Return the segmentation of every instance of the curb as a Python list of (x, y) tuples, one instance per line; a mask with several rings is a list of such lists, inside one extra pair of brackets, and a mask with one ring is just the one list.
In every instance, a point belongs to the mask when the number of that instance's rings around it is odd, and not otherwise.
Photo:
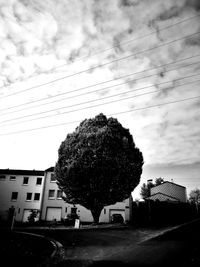
[(51, 244), (53, 248), (53, 252), (50, 254), (50, 258), (52, 259), (57, 256), (59, 255), (59, 253), (63, 248), (62, 244), (55, 240), (51, 238), (46, 237), (42, 235), (31, 233), (27, 232), (17, 231), (14, 230), (13, 232), (20, 234), (22, 234), (36, 237), (44, 239), (50, 243), (51, 243)]
[(100, 226), (101, 225), (95, 226), (81, 226), (80, 228), (70, 227), (55, 227), (51, 228), (42, 226), (40, 228), (39, 226), (23, 228), (18, 227), (17, 229), (15, 226), (16, 231), (18, 231), (19, 229), (20, 233), (22, 229), (22, 231), (33, 230), (44, 230), (59, 231), (63, 230), (68, 231), (72, 231), (89, 230), (98, 230), (121, 229), (125, 229), (129, 227), (129, 225), (125, 225), (127, 224), (123, 225), (118, 225)]
[(63, 249), (63, 245), (59, 242), (53, 239), (45, 238), (50, 241), (54, 248), (54, 251), (52, 253), (50, 257), (53, 258), (58, 255), (61, 250)]

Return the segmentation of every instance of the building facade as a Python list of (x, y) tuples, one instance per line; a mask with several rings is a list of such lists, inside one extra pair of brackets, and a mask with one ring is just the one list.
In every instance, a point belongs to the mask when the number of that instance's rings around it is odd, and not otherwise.
[(151, 188), (151, 196), (148, 198), (146, 199), (163, 201), (178, 202), (183, 202), (183, 203), (187, 202), (187, 198), (186, 189), (184, 186), (179, 185), (172, 182), (171, 182), (166, 181), (161, 184), (157, 186)]
[(15, 210), (15, 217), (16, 221), (21, 221), (26, 222), (32, 210), (36, 210), (38, 213), (38, 219), (40, 215), (44, 182), (44, 171), (34, 170), (24, 170), (4, 169), (0, 169), (0, 220), (8, 220), (10, 210), (13, 209)]
[[(92, 222), (93, 218), (91, 213), (91, 211), (80, 205), (75, 205), (67, 203), (62, 199), (62, 193), (57, 184), (54, 175), (54, 168), (52, 167), (45, 171), (45, 182), (42, 203), (41, 220), (47, 221), (51, 221), (55, 219), (56, 221), (60, 221), (65, 218), (68, 214), (75, 213), (79, 216), (81, 222)], [(117, 202), (116, 204), (104, 207), (101, 213), (100, 218), (100, 222), (107, 223), (111, 222), (111, 216), (114, 214), (121, 214), (125, 222), (129, 222), (131, 214), (130, 213), (130, 206), (132, 202), (132, 198), (131, 197), (122, 202)]]

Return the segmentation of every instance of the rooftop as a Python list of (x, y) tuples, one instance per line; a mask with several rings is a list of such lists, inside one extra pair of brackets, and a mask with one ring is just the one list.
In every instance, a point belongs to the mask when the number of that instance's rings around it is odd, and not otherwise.
[(184, 188), (187, 188), (183, 186), (175, 183), (174, 182), (164, 181), (164, 182), (159, 185), (158, 185), (152, 188), (154, 188), (159, 186), (163, 186), (162, 185), (167, 183), (170, 184)]
[(44, 176), (44, 171), (38, 170), (29, 170), (13, 169), (0, 169), (0, 174), (9, 175), (27, 175), (32, 176), (30, 175), (35, 176)]
[(54, 172), (54, 167), (51, 167), (47, 169), (46, 168), (45, 172)]

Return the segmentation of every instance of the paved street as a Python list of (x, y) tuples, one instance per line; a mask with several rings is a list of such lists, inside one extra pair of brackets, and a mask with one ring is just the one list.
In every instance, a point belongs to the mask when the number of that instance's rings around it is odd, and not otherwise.
[(125, 266), (134, 266), (138, 267), (155, 266), (168, 266), (195, 267), (200, 266), (200, 221), (196, 221), (176, 229), (168, 231), (171, 228), (159, 229), (153, 229), (144, 228), (136, 229), (132, 228), (106, 229), (84, 229), (80, 230), (72, 229), (33, 229), (28, 231), (52, 238), (63, 244), (63, 247), (60, 251), (59, 256), (52, 261), (50, 258), (47, 265), (41, 265), (44, 266), (72, 267), (101, 266), (114, 266), (118, 267)]
[(29, 231), (46, 236), (54, 239), (58, 241), (63, 245), (64, 251), (64, 260), (79, 260), (84, 261), (103, 260), (104, 258), (116, 253), (117, 252), (119, 253), (124, 251), (136, 244), (150, 238), (158, 235), (169, 228), (169, 227), (165, 228), (158, 229), (154, 228), (142, 228), (138, 229), (128, 228), (113, 228), (83, 229), (79, 230), (71, 229), (61, 229), (57, 228), (53, 229), (33, 229)]
[(200, 266), (200, 221), (196, 221), (164, 234), (160, 236), (141, 243), (134, 247), (134, 246), (120, 253), (116, 253), (107, 258), (102, 261), (96, 262), (91, 266), (105, 266), (107, 263), (110, 267), (113, 263), (115, 266), (133, 266), (137, 267), (148, 266), (172, 266), (191, 267), (195, 267)]

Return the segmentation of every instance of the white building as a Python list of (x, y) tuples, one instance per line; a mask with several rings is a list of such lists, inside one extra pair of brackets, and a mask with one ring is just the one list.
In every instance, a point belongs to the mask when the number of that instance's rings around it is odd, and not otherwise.
[[(66, 217), (68, 214), (72, 213), (77, 212), (81, 221), (84, 222), (92, 222), (93, 218), (91, 212), (87, 209), (80, 205), (73, 205), (65, 202), (62, 198), (62, 193), (59, 189), (54, 176), (54, 168), (52, 167), (45, 171), (45, 181), (42, 205), (41, 219), (45, 221), (50, 221), (56, 219), (56, 221), (61, 221), (61, 219)], [(116, 204), (104, 207), (101, 213), (100, 218), (100, 222), (109, 223), (113, 214), (121, 214), (123, 217), (125, 222), (129, 222), (131, 214), (130, 213), (130, 208), (132, 199), (131, 197), (122, 202), (117, 202)]]
[(9, 213), (9, 209), (14, 206), (15, 210), (16, 220), (19, 221), (26, 221), (32, 209), (37, 210), (38, 212), (38, 217), (41, 209), (41, 202), (43, 190), (44, 182), (44, 171), (34, 170), (24, 170), (4, 169), (0, 169), (0, 220), (7, 220)]
[(166, 181), (161, 184), (157, 186), (151, 188), (151, 196), (148, 198), (145, 199), (164, 201), (177, 202), (187, 202), (187, 198), (186, 189), (184, 186), (179, 185), (172, 182), (171, 182)]

